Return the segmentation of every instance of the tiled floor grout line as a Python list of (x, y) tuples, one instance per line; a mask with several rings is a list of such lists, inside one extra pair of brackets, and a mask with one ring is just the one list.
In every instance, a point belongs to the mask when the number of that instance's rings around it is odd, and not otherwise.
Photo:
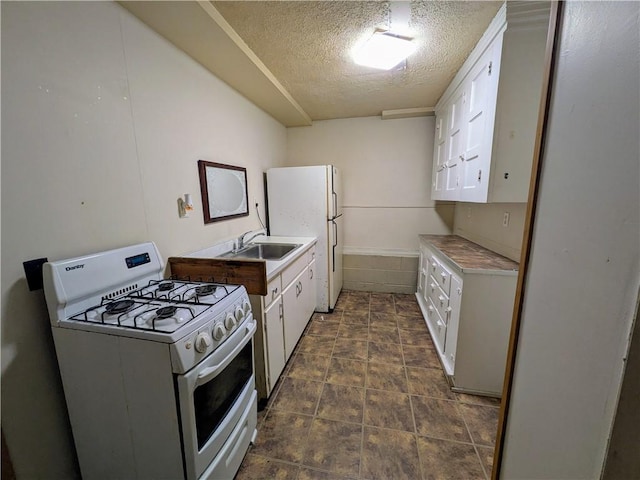
[(481, 466), (485, 476), (485, 480), (489, 480), (490, 478), (491, 472), (487, 472), (483, 461), (477, 446), (475, 443), (473, 446), (477, 456), (479, 458)]
[(363, 472), (362, 473), (363, 468), (362, 461), (364, 454), (364, 446), (365, 424), (367, 401), (366, 403), (367, 395), (368, 376), (369, 366), (369, 357), (368, 353), (369, 345), (370, 320), (371, 316), (371, 312), (370, 303), (369, 303), (367, 324), (366, 357), (364, 380), (363, 397), (362, 422), (361, 430), (360, 453), (358, 473), (358, 479), (362, 478)]

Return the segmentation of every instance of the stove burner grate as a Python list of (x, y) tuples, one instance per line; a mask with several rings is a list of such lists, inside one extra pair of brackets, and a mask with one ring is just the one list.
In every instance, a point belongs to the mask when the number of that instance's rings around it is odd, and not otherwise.
[(216, 290), (216, 286), (212, 285), (203, 285), (202, 286), (198, 286), (195, 290), (197, 295), (200, 296), (204, 296), (209, 295), (215, 292)]
[(118, 314), (126, 312), (130, 310), (133, 306), (135, 302), (132, 300), (119, 300), (108, 303), (105, 308), (105, 312), (109, 314)]
[(156, 318), (159, 319), (164, 319), (172, 317), (176, 312), (178, 308), (175, 306), (165, 306), (167, 307), (162, 307), (156, 310)]
[(158, 285), (158, 291), (166, 291), (170, 290), (174, 288), (174, 283), (172, 282), (163, 282)]

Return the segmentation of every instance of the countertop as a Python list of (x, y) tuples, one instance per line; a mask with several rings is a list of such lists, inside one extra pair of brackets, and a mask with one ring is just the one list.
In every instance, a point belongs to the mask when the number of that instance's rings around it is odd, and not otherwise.
[(457, 269), (464, 273), (482, 272), (486, 273), (491, 272), (506, 274), (517, 274), (519, 267), (518, 263), (459, 236), (453, 235), (419, 235), (419, 240), (429, 246), (438, 251), (449, 259)]

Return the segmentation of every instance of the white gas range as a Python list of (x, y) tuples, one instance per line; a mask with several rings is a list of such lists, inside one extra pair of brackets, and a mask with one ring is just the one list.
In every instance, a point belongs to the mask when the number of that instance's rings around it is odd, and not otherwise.
[(43, 270), (45, 294), (78, 457), (83, 478), (233, 478), (251, 441), (255, 440), (257, 413), (252, 340), (256, 327), (246, 289), (240, 286), (161, 278), (164, 265), (154, 243), (145, 243), (100, 253), (46, 264)]

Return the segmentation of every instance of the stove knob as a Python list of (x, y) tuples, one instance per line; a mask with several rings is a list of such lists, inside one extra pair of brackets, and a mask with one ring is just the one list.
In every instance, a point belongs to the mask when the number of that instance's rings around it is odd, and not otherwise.
[(224, 324), (227, 330), (231, 330), (236, 324), (236, 320), (234, 316), (230, 313), (228, 313), (224, 321)]
[(243, 309), (239, 306), (238, 306), (235, 311), (235, 318), (237, 322), (237, 323), (241, 323), (245, 315)]
[(213, 331), (212, 329), (213, 338), (217, 341), (221, 340), (224, 336), (226, 332), (225, 327), (221, 324), (219, 323), (214, 326)]
[(245, 299), (243, 302), (243, 306), (242, 307), (245, 315), (251, 312), (251, 306), (249, 301)]
[(197, 352), (202, 353), (206, 351), (212, 344), (212, 340), (209, 334), (205, 332), (202, 332), (197, 335), (195, 342), (195, 348)]

